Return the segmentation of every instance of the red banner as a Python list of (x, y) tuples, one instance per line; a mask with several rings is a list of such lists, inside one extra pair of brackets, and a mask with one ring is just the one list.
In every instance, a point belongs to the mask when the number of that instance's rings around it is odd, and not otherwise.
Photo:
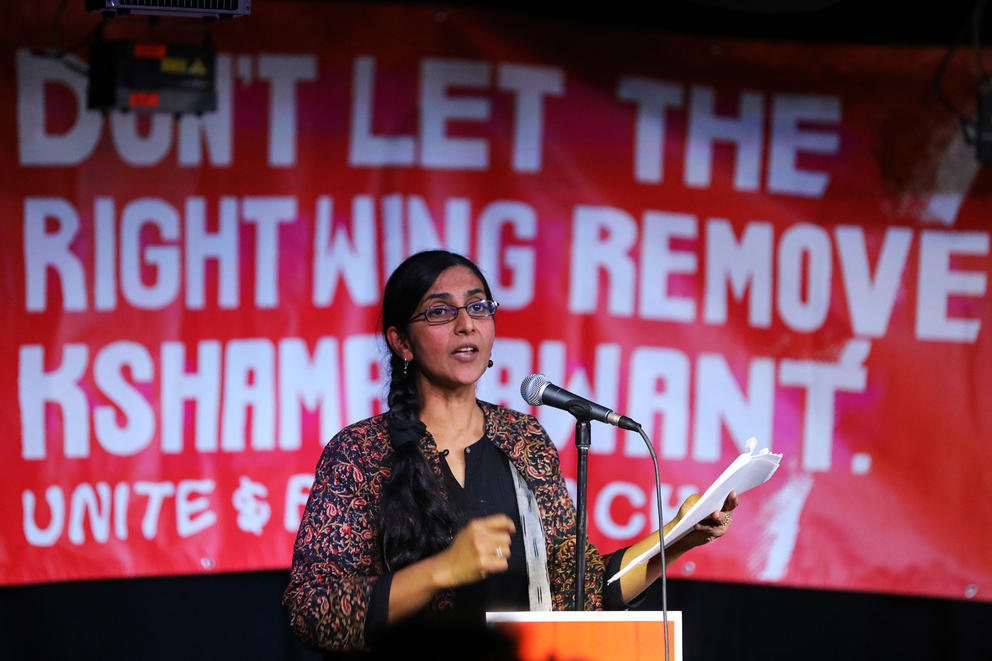
[[(706, 488), (751, 437), (786, 458), (772, 481), (745, 495), (730, 535), (673, 566), (675, 576), (992, 600), (992, 506), (984, 496), (992, 482), (992, 416), (989, 181), (931, 86), (939, 49), (769, 44), (610, 31), (477, 11), (355, 5), (259, 3), (251, 16), (215, 27), (218, 111), (201, 117), (87, 111), (85, 61), (45, 53), (58, 3), (21, 3), (1, 29), (3, 346), (0, 577), (1, 583), (286, 567), (321, 445), (344, 425), (383, 410), (383, 345), (375, 330), (383, 280), (407, 254), (439, 246), (467, 254), (486, 272), (500, 306), (493, 368), (479, 385), (480, 398), (525, 410), (518, 384), (533, 371), (643, 422), (660, 453), (666, 519), (686, 494)], [(590, 460), (589, 524), (592, 541), (609, 550), (630, 542), (654, 526), (652, 468), (640, 438), (597, 425)], [(561, 451), (567, 477), (576, 469), (568, 414), (534, 409)], [(969, 55), (952, 57), (942, 82), (947, 96), (970, 108)], [(84, 37), (100, 17), (69, 9), (60, 27), (66, 44)], [(149, 39), (144, 24), (114, 19), (104, 37)]]

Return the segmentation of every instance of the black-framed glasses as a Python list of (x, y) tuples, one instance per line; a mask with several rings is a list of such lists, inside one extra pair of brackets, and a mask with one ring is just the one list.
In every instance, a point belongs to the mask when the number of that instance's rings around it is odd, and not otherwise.
[(432, 306), (410, 318), (407, 322), (412, 322), (421, 317), (430, 324), (435, 325), (448, 323), (456, 319), (460, 310), (464, 309), (469, 317), (476, 319), (482, 319), (492, 317), (495, 313), (498, 305), (496, 301), (486, 299), (471, 302), (463, 306), (456, 306), (441, 304)]

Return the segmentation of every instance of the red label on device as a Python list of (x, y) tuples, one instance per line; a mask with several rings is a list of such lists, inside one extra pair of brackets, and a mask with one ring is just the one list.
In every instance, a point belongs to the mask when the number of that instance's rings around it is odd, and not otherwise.
[(136, 43), (134, 49), (134, 56), (140, 58), (147, 58), (160, 59), (165, 57), (167, 49), (164, 44), (140, 43)]
[(158, 92), (132, 92), (129, 96), (129, 106), (133, 108), (153, 108), (159, 106), (160, 96)]

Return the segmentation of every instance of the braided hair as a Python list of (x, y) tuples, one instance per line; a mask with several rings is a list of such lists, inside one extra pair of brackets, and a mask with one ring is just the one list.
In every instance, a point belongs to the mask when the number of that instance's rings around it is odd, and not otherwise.
[(406, 259), (392, 274), (385, 285), (382, 303), (382, 332), (390, 352), (389, 369), (390, 374), (387, 421), (391, 443), (395, 450), (391, 477), (384, 487), (379, 517), (383, 554), (389, 571), (395, 571), (420, 559), (438, 553), (449, 546), (459, 523), (458, 519), (441, 495), (440, 481), (421, 452), (416, 441), (427, 433), (426, 428), (419, 419), (422, 403), (417, 383), (417, 359), (407, 364), (388, 342), (388, 329), (395, 328), (403, 337), (408, 337), (409, 320), (420, 301), (443, 271), (453, 266), (469, 267), (483, 285), (487, 298), (492, 298), (488, 283), (476, 265), (463, 256), (443, 250), (419, 252)]

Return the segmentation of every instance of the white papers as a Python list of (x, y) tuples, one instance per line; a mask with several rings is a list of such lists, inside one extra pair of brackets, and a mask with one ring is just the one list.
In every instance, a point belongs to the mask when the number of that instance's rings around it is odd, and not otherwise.
[[(782, 454), (772, 453), (766, 448), (758, 452), (754, 452), (757, 441), (752, 437), (746, 443), (746, 451), (737, 457), (713, 483), (678, 523), (664, 537), (666, 548), (692, 530), (693, 526), (714, 512), (719, 511), (730, 492), (735, 491), (738, 495), (767, 481), (776, 471), (782, 458)], [(633, 567), (659, 554), (661, 545), (656, 543), (652, 548), (635, 558), (626, 566), (609, 579), (608, 583), (614, 582)]]

